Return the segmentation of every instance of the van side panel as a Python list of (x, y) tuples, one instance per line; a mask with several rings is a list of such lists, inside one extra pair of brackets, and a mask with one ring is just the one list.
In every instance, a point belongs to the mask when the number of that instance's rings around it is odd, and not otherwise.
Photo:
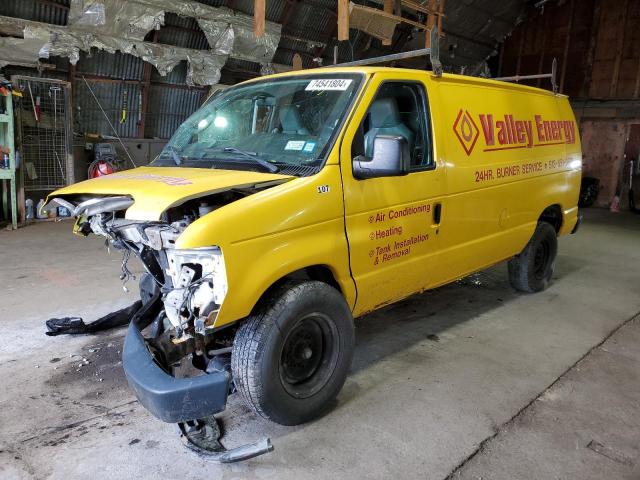
[(564, 214), (562, 233), (570, 232), (576, 220), (581, 164), (580, 144), (574, 116), (566, 99), (541, 90), (463, 77), (447, 76), (432, 82), (439, 87), (437, 118), (446, 132), (444, 149), (446, 172), (447, 197), (443, 206), (441, 230), (440, 275), (434, 287), (512, 257), (523, 249), (531, 237), (540, 214), (549, 206), (559, 205)]

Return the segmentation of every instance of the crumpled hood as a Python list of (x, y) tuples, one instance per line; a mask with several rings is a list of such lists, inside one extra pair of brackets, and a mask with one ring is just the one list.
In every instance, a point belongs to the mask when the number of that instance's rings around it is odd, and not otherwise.
[(279, 184), (296, 177), (285, 175), (246, 171), (167, 167), (140, 167), (135, 169), (123, 171), (74, 184), (55, 191), (49, 195), (47, 202), (53, 198), (84, 194), (109, 195), (128, 195), (134, 199), (134, 204), (126, 210), (126, 218), (134, 220), (142, 220), (155, 221), (160, 219), (161, 214), (169, 208), (183, 203), (188, 200), (220, 192), (234, 188), (246, 188), (266, 183)]

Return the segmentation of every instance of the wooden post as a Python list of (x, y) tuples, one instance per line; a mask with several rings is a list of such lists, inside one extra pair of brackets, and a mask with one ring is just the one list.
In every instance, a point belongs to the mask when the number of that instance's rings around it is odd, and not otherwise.
[(440, 0), (439, 7), (439, 15), (437, 20), (438, 28), (438, 32), (440, 36), (443, 36), (443, 19), (445, 7), (445, 0)]
[(254, 35), (258, 38), (263, 37), (265, 33), (265, 18), (266, 4), (266, 0), (254, 0)]
[(302, 60), (302, 56), (301, 58), (300, 54), (296, 53), (293, 57), (292, 62), (292, 66), (294, 71), (303, 69)]
[[(436, 24), (436, 17), (432, 14), (428, 14), (427, 17), (425, 33), (425, 48), (431, 48), (431, 39), (430, 35), (432, 30)], [(436, 12), (438, 7), (437, 0), (429, 0), (429, 9)]]
[(337, 21), (338, 29), (338, 41), (343, 41), (349, 39), (349, 0), (338, 0), (338, 17)]
[[(393, 14), (393, 0), (384, 0), (384, 11), (387, 13)], [(385, 39), (382, 41), (382, 45), (386, 46), (390, 46), (392, 43), (392, 38), (388, 38), (390, 39)]]

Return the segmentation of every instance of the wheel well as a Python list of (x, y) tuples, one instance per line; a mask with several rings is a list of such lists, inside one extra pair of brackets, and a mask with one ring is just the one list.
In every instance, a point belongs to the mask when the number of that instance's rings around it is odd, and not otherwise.
[(538, 220), (540, 222), (544, 222), (548, 223), (552, 225), (556, 231), (556, 233), (559, 233), (561, 226), (562, 228), (563, 219), (561, 207), (556, 204), (548, 207), (543, 211)]
[(292, 281), (297, 281), (314, 280), (323, 282), (335, 288), (338, 292), (343, 293), (331, 270), (325, 265), (313, 265), (292, 272), (279, 279), (265, 290), (256, 304), (257, 306), (264, 302), (269, 296), (272, 291), (284, 283)]
[(284, 281), (293, 279), (298, 280), (315, 280), (320, 281), (332, 286), (342, 293), (342, 291), (331, 270), (325, 265), (312, 265), (290, 273), (275, 283), (280, 283)]

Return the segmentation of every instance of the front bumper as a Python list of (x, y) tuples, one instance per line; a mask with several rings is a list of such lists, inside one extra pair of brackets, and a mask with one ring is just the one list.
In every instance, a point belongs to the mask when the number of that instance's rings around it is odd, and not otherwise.
[(217, 372), (190, 378), (175, 378), (164, 371), (154, 360), (134, 319), (129, 326), (123, 349), (123, 366), (129, 385), (134, 391), (140, 403), (159, 419), (166, 422), (174, 423), (201, 418), (221, 411), (225, 409), (230, 382), (230, 375), (225, 372)]

